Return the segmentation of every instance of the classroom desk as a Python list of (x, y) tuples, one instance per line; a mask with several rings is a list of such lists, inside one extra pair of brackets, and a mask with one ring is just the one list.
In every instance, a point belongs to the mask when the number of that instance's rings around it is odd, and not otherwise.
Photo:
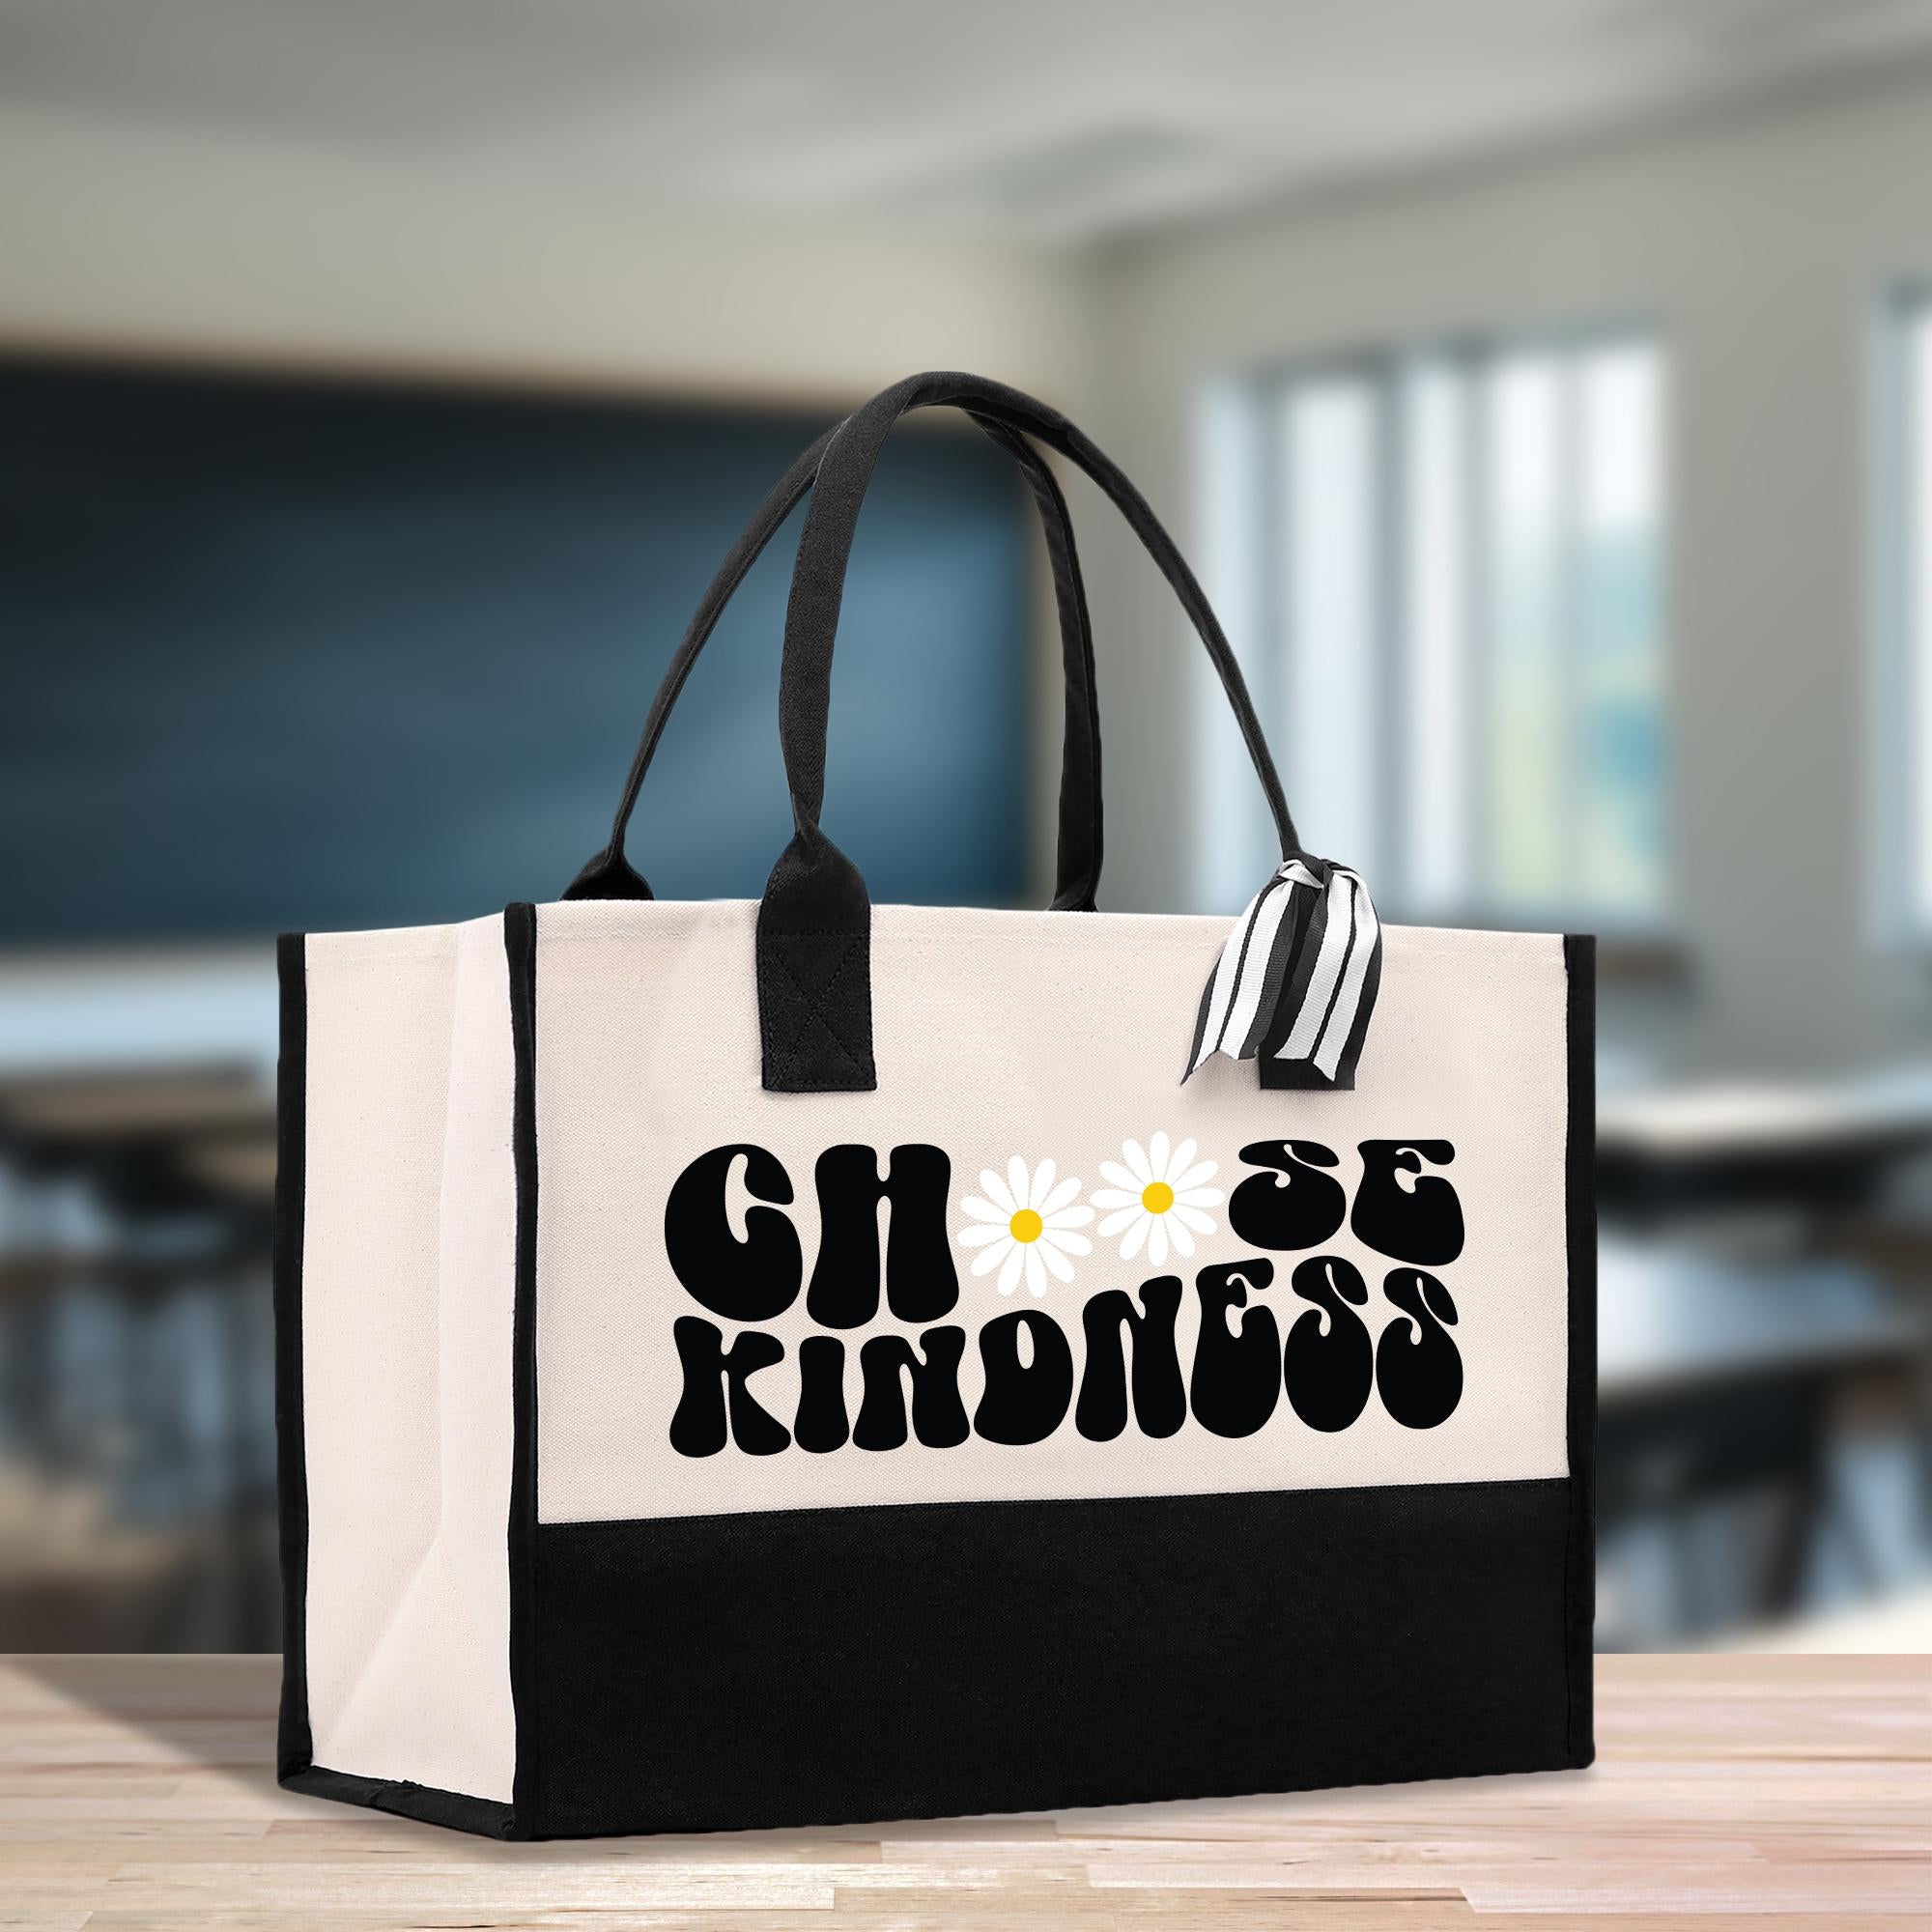
[(1349, 1932), (1471, 1932), (1471, 1927), (1719, 1932), (1746, 1925), (1889, 1932), (1932, 1925), (1932, 1661), (1922, 1658), (1697, 1657), (1600, 1659), (1597, 1767), (1581, 1772), (1015, 1816), (694, 1837), (508, 1845), (279, 1792), (270, 1775), (278, 1660), (270, 1657), (14, 1659), (0, 1662), (0, 1924), (40, 1932), (243, 1925), (256, 1930), (416, 1926), (813, 1928), (959, 1925), (982, 1932), (1046, 1927), (1349, 1928)]
[(251, 1068), (238, 1065), (106, 1074), (83, 1073), (0, 1079), (0, 1122), (22, 1140), (83, 1148), (155, 1140), (170, 1141), (186, 1134), (255, 1130), (274, 1123), (274, 1095)]
[(1601, 1096), (1596, 1123), (1599, 1197), (1605, 1211), (1642, 1221), (1739, 1208), (1831, 1211), (1859, 1208), (1870, 1200), (1901, 1163), (1932, 1152), (1932, 1067), (1913, 1067), (1809, 1085), (1740, 1082)]
[(1828, 1381), (1898, 1366), (1928, 1342), (1928, 1317), (1886, 1293), (1868, 1271), (1851, 1264), (1813, 1259), (1748, 1261), (1719, 1258), (1674, 1244), (1631, 1244), (1605, 1236), (1599, 1253), (1599, 1401), (1605, 1414), (1664, 1396), (1697, 1396), (1722, 1388), (1803, 1376)]
[(1674, 1566), (1669, 1629), (1694, 1629), (1742, 1614), (1760, 1621), (1796, 1615), (1803, 1606), (1808, 1567), (1825, 1539), (1834, 1533), (1870, 1585), (1881, 1576), (1856, 1516), (1844, 1509), (1830, 1464), (1832, 1439), (1853, 1394), (1876, 1394), (1908, 1415), (1927, 1359), (1932, 1316), (1884, 1291), (1868, 1272), (1852, 1264), (1809, 1258), (1747, 1262), (1664, 1243), (1637, 1245), (1605, 1237), (1599, 1252), (1599, 1529), (1606, 1541), (1628, 1522), (1649, 1520), (1682, 1542), (1701, 1540), (1699, 1510), (1707, 1503), (1751, 1498), (1777, 1502), (1757, 1556), (1725, 1572), (1724, 1589), (1744, 1592), (1738, 1603), (1710, 1598), (1701, 1568), (1685, 1549)]
[(272, 1151), (276, 1124), (274, 1091), (247, 1065), (234, 1064), (121, 1072), (0, 1076), (0, 1151), (30, 1175), (80, 1174), (93, 1179), (122, 1212), (159, 1213), (196, 1203), (205, 1190), (193, 1182), (184, 1189), (183, 1156), (219, 1160), (221, 1148)]

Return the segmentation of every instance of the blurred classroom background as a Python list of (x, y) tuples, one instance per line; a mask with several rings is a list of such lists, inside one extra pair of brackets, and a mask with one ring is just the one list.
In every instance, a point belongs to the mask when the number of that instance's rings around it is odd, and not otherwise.
[[(975, 368), (1056, 401), (1124, 464), (1202, 567), (1253, 683), (1309, 843), (1359, 865), (1388, 917), (1602, 934), (1602, 1646), (1932, 1649), (1932, 5), (1920, 0), (1216, 0), (932, 9), (743, 0), (302, 6), (275, 0), (0, 0), (0, 1649), (270, 1649), (277, 1641), (268, 1276), (277, 929), (425, 923), (554, 896), (596, 847), (656, 679), (714, 565), (790, 457), (842, 409), (916, 368)], [(1059, 731), (1056, 652), (1033, 511), (1005, 456), (959, 425), (921, 421), (898, 437), (865, 514), (841, 635), (828, 820), (884, 898), (1045, 903)], [(1106, 905), (1232, 912), (1268, 864), (1265, 816), (1165, 588), (1084, 483), (1072, 491), (1093, 599), (1110, 792)], [(665, 740), (631, 849), (664, 895), (754, 895), (788, 830), (773, 724), (786, 557), (771, 555), (735, 604)]]

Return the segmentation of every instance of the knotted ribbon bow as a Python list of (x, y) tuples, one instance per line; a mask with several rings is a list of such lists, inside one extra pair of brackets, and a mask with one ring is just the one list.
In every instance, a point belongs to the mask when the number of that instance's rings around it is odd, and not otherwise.
[(1355, 1067), (1378, 990), (1382, 952), (1381, 929), (1366, 887), (1350, 868), (1298, 852), (1284, 863), (1244, 910), (1224, 947), (1203, 996), (1183, 1083), (1217, 1052), (1236, 1061), (1259, 1058), (1265, 1087), (1353, 1090)]

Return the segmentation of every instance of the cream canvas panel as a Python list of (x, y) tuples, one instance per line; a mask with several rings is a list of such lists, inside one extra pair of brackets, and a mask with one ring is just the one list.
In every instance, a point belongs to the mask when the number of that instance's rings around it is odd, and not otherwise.
[(516, 1759), (510, 1687), (507, 1528), (512, 1454), (515, 1186), (511, 1143), (514, 1071), (502, 919), (461, 925), (306, 938), (307, 1035), (306, 1174), (301, 1301), (308, 1520), (307, 1692), (316, 1765), (508, 1803)]
[[(1555, 1477), (1566, 1475), (1566, 975), (1560, 937), (1389, 929), (1380, 997), (1353, 1092), (1264, 1092), (1254, 1066), (1220, 1060), (1179, 1084), (1198, 1001), (1229, 924), (1214, 919), (877, 907), (870, 941), (878, 1092), (813, 1095), (761, 1091), (752, 903), (572, 902), (539, 908), (536, 971), (537, 1322), (540, 1519), (572, 1521), (887, 1503), (1108, 1496)], [(970, 1416), (983, 1381), (976, 1341), (980, 1323), (1023, 1305), (1052, 1316), (1083, 1367), (1082, 1306), (1092, 1293), (1176, 1272), (1185, 1284), (1177, 1336), (1184, 1375), (1200, 1330), (1195, 1270), (1261, 1253), (1230, 1230), (1225, 1196), (1248, 1173), (1239, 1151), (1252, 1141), (1317, 1140), (1341, 1156), (1335, 1175), (1353, 1194), (1364, 1139), (1452, 1142), (1451, 1179), (1467, 1226), (1463, 1252), (1435, 1273), (1454, 1297), (1464, 1387), (1453, 1414), (1431, 1430), (1404, 1428), (1373, 1394), (1353, 1426), (1324, 1435), (1279, 1403), (1267, 1425), (1243, 1440), (1217, 1437), (1192, 1416), (1172, 1436), (1086, 1440), (1070, 1413), (1044, 1442), (839, 1450), (681, 1456), (668, 1438), (682, 1385), (673, 1321), (705, 1312), (679, 1284), (666, 1258), (665, 1201), (689, 1161), (727, 1143), (757, 1144), (786, 1168), (808, 1280), (817, 1238), (813, 1164), (835, 1143), (896, 1144), (935, 1144), (952, 1158), (949, 1209), (960, 1300), (944, 1320), (968, 1331), (959, 1387)], [(1093, 1222), (1072, 1282), (1003, 1297), (958, 1239), (983, 1171), (1050, 1159), (1090, 1197), (1130, 1139), (1146, 1150), (1154, 1134), (1195, 1142), (1224, 1198), (1191, 1260), (1127, 1261)], [(810, 1321), (803, 1295), (764, 1327), (786, 1351), (747, 1385), (779, 1422), (793, 1421), (800, 1342), (828, 1331), (846, 1342), (845, 1406), (859, 1410), (859, 1347), (874, 1333), (919, 1333), (881, 1310), (864, 1328), (830, 1332)], [(1313, 1251), (1350, 1259), (1367, 1280), (1370, 1334), (1401, 1319), (1381, 1293), (1392, 1262), (1344, 1229)], [(1249, 1305), (1272, 1307), (1283, 1333), (1311, 1307), (1288, 1284), (1300, 1253), (1284, 1253)]]

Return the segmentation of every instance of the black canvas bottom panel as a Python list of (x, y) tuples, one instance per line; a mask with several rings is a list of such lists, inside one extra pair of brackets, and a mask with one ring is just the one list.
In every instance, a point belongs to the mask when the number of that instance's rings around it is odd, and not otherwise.
[(509, 1804), (410, 1782), (359, 1776), (312, 1766), (280, 1776), (282, 1787), (300, 1794), (361, 1805), (395, 1815), (488, 1836), (505, 1839), (512, 1835), (513, 1812)]
[(538, 1527), (537, 1540), (539, 1835), (570, 1835), (786, 1826), (1069, 1806), (1582, 1766), (1594, 1752), (1573, 1679), (1591, 1668), (1565, 1602), (1570, 1483), (1558, 1480), (1209, 1496), (866, 1508)]

